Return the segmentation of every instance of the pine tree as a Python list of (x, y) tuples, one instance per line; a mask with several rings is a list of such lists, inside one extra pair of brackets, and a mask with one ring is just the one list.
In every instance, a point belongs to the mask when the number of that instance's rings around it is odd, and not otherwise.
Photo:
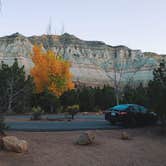
[(8, 65), (1, 62), (0, 73), (0, 111), (2, 112), (6, 112), (10, 113), (14, 111), (25, 111), (21, 109), (27, 108), (26, 107), (26, 104), (28, 100), (28, 96), (32, 93), (29, 92), (32, 92), (32, 82), (30, 77), (26, 77), (24, 70), (24, 66), (20, 67), (19, 66), (17, 61), (16, 58), (13, 64), (14, 65), (8, 66)]
[(154, 76), (154, 77), (153, 81), (150, 81), (149, 86), (149, 94), (150, 102), (152, 105), (152, 106), (158, 114), (163, 124), (165, 124), (166, 122), (166, 111), (165, 107), (166, 95), (166, 64), (164, 60), (160, 63), (160, 64), (158, 68), (154, 70), (153, 74)]

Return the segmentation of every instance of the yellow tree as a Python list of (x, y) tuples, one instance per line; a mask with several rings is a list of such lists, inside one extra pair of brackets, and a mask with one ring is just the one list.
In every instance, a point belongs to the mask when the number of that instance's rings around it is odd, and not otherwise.
[(37, 93), (40, 93), (46, 90), (47, 90), (51, 92), (57, 96), (61, 96), (65, 91), (70, 90), (74, 88), (74, 85), (72, 81), (72, 75), (70, 72), (70, 68), (71, 64), (67, 61), (63, 59), (59, 56), (53, 53), (55, 52), (51, 51), (47, 51), (47, 52), (42, 51), (42, 47), (36, 46), (36, 44), (33, 48), (33, 51), (32, 60), (34, 64), (34, 66), (31, 70), (31, 76), (33, 77)]

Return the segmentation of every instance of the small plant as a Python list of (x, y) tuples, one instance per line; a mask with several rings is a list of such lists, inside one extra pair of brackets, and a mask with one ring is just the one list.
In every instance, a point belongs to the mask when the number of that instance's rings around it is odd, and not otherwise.
[(37, 107), (33, 107), (32, 110), (32, 115), (31, 120), (41, 120), (41, 117), (44, 112), (39, 106)]
[(79, 105), (71, 105), (73, 106), (68, 106), (66, 109), (66, 110), (68, 113), (68, 114), (72, 116), (72, 119), (74, 119), (74, 116), (78, 113), (79, 109)]

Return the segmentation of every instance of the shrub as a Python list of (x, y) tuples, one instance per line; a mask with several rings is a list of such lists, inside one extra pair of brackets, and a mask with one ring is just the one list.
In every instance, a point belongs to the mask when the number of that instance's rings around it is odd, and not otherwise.
[(73, 106), (69, 106), (66, 108), (66, 112), (68, 112), (68, 114), (72, 116), (72, 119), (74, 119), (74, 116), (78, 113), (79, 109), (79, 105), (71, 105)]
[(61, 106), (57, 108), (56, 111), (57, 114), (65, 112), (64, 111), (63, 106)]
[(101, 112), (101, 109), (97, 106), (94, 108), (94, 112)]
[(44, 112), (39, 106), (37, 107), (33, 107), (32, 110), (32, 115), (31, 120), (41, 120), (41, 117)]

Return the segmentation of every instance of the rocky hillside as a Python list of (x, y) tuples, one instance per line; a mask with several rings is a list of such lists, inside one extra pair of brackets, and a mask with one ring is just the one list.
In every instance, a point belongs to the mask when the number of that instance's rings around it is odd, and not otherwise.
[(117, 72), (117, 78), (119, 79), (121, 71), (123, 76), (121, 80), (125, 80), (131, 78), (136, 81), (146, 81), (152, 78), (152, 72), (153, 68), (157, 66), (160, 60), (164, 58), (166, 59), (166, 55), (160, 55), (153, 53), (144, 53), (139, 50), (132, 50), (125, 46), (116, 46), (114, 47), (98, 41), (85, 41), (78, 38), (72, 35), (66, 33), (60, 36), (58, 35), (46, 35), (38, 36), (26, 37), (18, 33), (16, 33), (10, 36), (0, 37), (0, 60), (2, 60), (6, 63), (11, 64), (16, 57), (21, 65), (24, 65), (27, 72), (28, 73), (33, 64), (31, 60), (32, 48), (34, 44), (42, 44), (45, 50), (50, 49), (61, 55), (72, 63), (72, 67), (71, 70), (74, 76), (74, 81), (79, 84), (84, 84), (92, 86), (101, 86), (105, 84), (113, 84), (114, 77)]

